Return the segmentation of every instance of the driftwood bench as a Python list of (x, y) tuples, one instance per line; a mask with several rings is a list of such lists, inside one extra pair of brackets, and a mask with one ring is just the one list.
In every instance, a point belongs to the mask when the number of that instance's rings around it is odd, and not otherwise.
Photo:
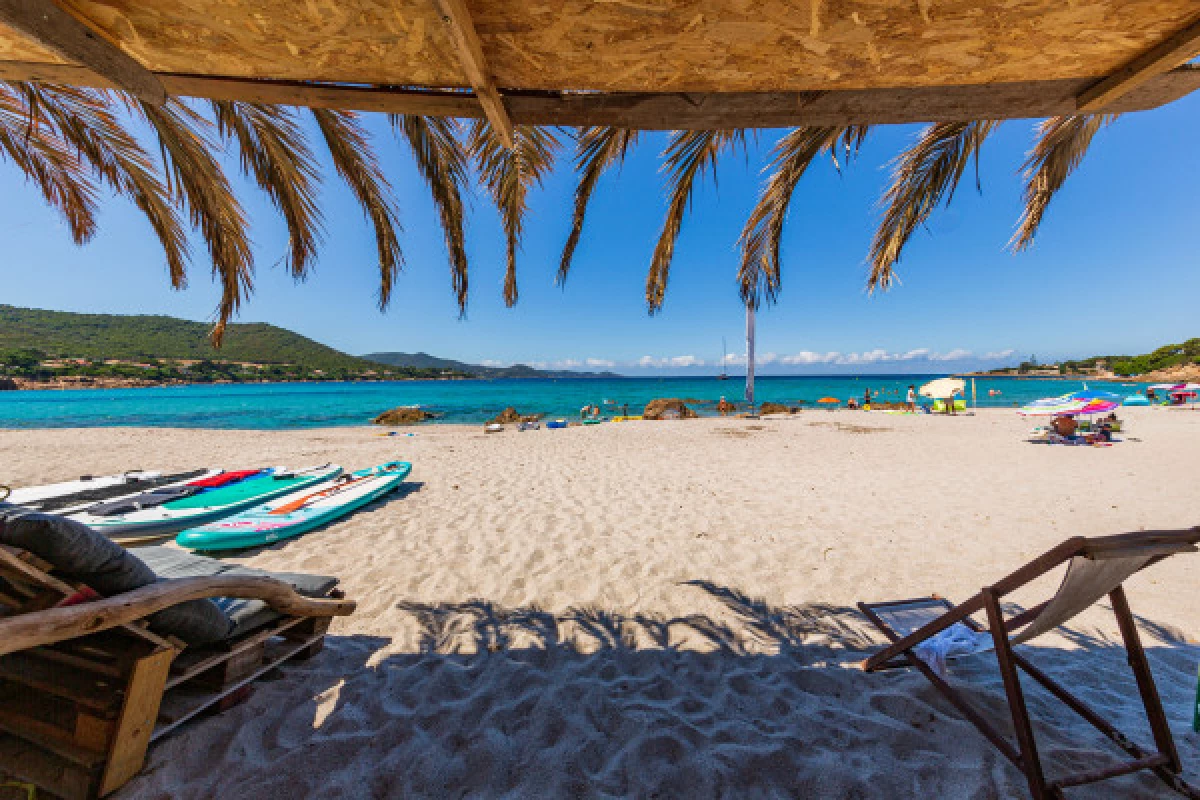
[[(309, 658), (320, 651), (332, 616), (351, 614), (356, 606), (337, 589), (335, 578), (294, 574), (270, 574), (188, 554), (173, 548), (147, 548), (137, 553), (162, 581), (100, 599), (82, 582), (58, 575), (53, 565), (26, 550), (0, 544), (0, 773), (65, 799), (102, 797), (123, 785), (141, 770), (149, 745), (207, 710), (221, 710), (244, 698), (246, 685), (287, 660)], [(190, 645), (151, 622), (155, 614), (201, 598), (212, 598), (230, 622), (228, 632), (215, 641)]]

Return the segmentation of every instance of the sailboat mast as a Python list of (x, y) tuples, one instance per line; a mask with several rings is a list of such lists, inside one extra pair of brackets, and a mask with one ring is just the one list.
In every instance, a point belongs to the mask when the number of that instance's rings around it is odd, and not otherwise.
[(755, 344), (755, 312), (753, 306), (748, 304), (746, 308), (746, 356), (747, 360), (746, 369), (745, 399), (752, 407), (754, 403)]

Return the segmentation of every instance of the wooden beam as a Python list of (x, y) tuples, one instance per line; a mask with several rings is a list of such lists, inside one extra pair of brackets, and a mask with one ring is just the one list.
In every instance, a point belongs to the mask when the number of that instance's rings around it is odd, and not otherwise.
[(490, 73), (482, 48), (482, 44), (464, 0), (433, 0), (439, 12), (458, 53), (460, 63), (489, 121), (507, 147), (514, 147), (512, 121)]
[(156, 105), (164, 104), (167, 92), (153, 73), (63, 9), (53, 0), (0, 0), (0, 21), (29, 38), (44, 48), (69, 61), (85, 65), (92, 71), (110, 80), (116, 86), (133, 94), (143, 101)]
[[(1075, 97), (1095, 79), (1077, 79), (966, 86), (800, 92), (691, 94), (506, 92), (505, 101), (515, 123), (534, 125), (606, 125), (643, 129), (701, 129), (743, 127), (786, 127), (803, 125), (892, 124), (984, 119), (1024, 119), (1076, 113)], [(437, 90), (298, 82), (156, 73), (170, 95), (358, 111), (477, 118), (485, 114), (474, 94), (461, 90)], [(1105, 110), (1123, 113), (1157, 108), (1200, 89), (1200, 67), (1183, 66), (1152, 78), (1114, 100)], [(116, 84), (80, 66), (0, 61), (0, 80), (29, 81), (114, 89)]]
[(1160, 43), (1134, 58), (1110, 75), (1098, 81), (1080, 93), (1077, 99), (1077, 109), (1082, 112), (1109, 111), (1112, 103), (1132, 90), (1157, 76), (1200, 54), (1200, 16), (1189, 24)]

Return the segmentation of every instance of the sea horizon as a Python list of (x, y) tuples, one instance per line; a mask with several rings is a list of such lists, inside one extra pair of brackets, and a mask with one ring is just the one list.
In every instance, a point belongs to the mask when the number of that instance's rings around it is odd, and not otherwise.
[[(511, 405), (522, 414), (538, 414), (551, 418), (578, 418), (582, 406), (599, 405), (603, 416), (622, 414), (638, 415), (650, 400), (667, 397), (685, 398), (701, 416), (716, 415), (715, 404), (721, 399), (743, 404), (744, 376), (732, 375), (723, 381), (715, 376), (636, 376), (561, 378), (505, 378), (501, 379), (189, 384), (121, 389), (43, 389), (0, 393), (0, 428), (141, 427), (267, 430), (367, 425), (373, 417), (394, 407), (417, 406), (438, 416), (425, 424), (481, 424)], [(910, 384), (918, 385), (946, 373), (914, 373), (903, 375), (769, 375), (756, 377), (755, 401), (814, 409), (821, 397), (835, 397), (843, 404), (852, 397), (861, 402), (867, 389), (879, 400), (901, 403)], [(1087, 379), (1050, 377), (1034, 378), (976, 377), (974, 396), (968, 379), (966, 400), (979, 408), (1012, 408), (1036, 399), (1065, 393), (1071, 383), (1086, 384)], [(1131, 394), (1149, 384), (1136, 381), (1103, 383), (1119, 394)]]

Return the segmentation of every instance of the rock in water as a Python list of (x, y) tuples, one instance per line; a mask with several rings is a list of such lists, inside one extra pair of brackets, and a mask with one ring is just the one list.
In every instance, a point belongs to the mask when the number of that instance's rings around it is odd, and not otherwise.
[(795, 407), (790, 407), (784, 404), (769, 402), (763, 402), (759, 407), (759, 413), (764, 415), (769, 414), (796, 413), (801, 409)]
[(488, 424), (509, 424), (523, 422), (535, 422), (540, 420), (542, 414), (521, 415), (515, 408), (510, 406), (505, 408), (501, 413), (489, 421)]
[(642, 417), (646, 420), (680, 419), (697, 418), (696, 412), (689, 408), (684, 401), (678, 398), (662, 398), (653, 400), (645, 406)]
[(422, 422), (429, 419), (436, 418), (434, 414), (415, 407), (398, 407), (382, 413), (372, 420), (374, 424), (390, 426), (410, 425)]

